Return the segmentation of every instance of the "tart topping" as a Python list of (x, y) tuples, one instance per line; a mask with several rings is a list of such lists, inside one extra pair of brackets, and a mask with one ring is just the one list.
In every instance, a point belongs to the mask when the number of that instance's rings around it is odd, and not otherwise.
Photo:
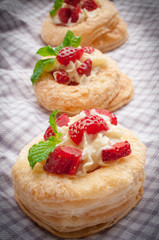
[(83, 4), (82, 8), (86, 8), (88, 11), (93, 11), (94, 10), (98, 7), (95, 1), (93, 0), (85, 0)]
[(107, 131), (109, 129), (106, 122), (105, 123), (104, 119), (96, 115), (92, 116), (91, 114), (91, 116), (87, 116), (81, 119), (80, 119), (74, 123), (69, 127), (69, 132), (68, 130), (69, 135), (73, 142), (77, 144), (78, 145), (82, 140), (85, 131), (88, 134), (96, 134), (102, 131)]
[(31, 168), (34, 168), (36, 163), (45, 160), (43, 167), (45, 171), (56, 174), (83, 175), (96, 169), (102, 167), (112, 164), (112, 161), (125, 157), (132, 153), (129, 142), (125, 140), (121, 126), (117, 124), (117, 120), (114, 114), (106, 110), (98, 109), (83, 110), (81, 113), (71, 118), (68, 117), (66, 113), (56, 119), (56, 115), (58, 111), (54, 111), (50, 116), (49, 121), (50, 125), (47, 129), (44, 135), (44, 140), (32, 146), (29, 151), (28, 158)]
[(67, 72), (63, 70), (59, 70), (55, 72), (57, 82), (62, 84), (66, 84), (69, 83), (70, 78), (69, 77)]
[(130, 155), (131, 151), (130, 145), (128, 141), (124, 141), (126, 142), (120, 142), (113, 145), (112, 145), (110, 149), (103, 149), (102, 152), (102, 160), (105, 161), (109, 161), (114, 160)]
[(68, 21), (71, 15), (71, 9), (69, 8), (60, 8), (58, 11), (58, 15), (61, 21), (61, 22), (66, 24)]
[(92, 61), (89, 59), (88, 59), (84, 61), (85, 62), (81, 64), (77, 69), (78, 74), (81, 75), (85, 74), (87, 77), (90, 76), (92, 68)]
[[(53, 8), (50, 12), (51, 19), (52, 17), (55, 24), (64, 24), (70, 26), (71, 23), (79, 23), (85, 20), (89, 15), (88, 13), (97, 9), (98, 7), (98, 6), (95, 0), (55, 0), (55, 2)], [(79, 14), (80, 12), (80, 16), (79, 18)]]
[(68, 65), (70, 61), (75, 62), (75, 61), (80, 59), (82, 57), (83, 53), (83, 49), (81, 48), (67, 47), (63, 47), (65, 48), (62, 48), (59, 52), (57, 56), (58, 61), (62, 64), (66, 66)]
[(51, 153), (50, 153), (44, 165), (44, 170), (48, 171), (47, 172), (59, 174), (67, 174), (72, 175), (76, 174), (80, 161), (81, 163), (82, 157), (82, 151), (72, 147), (66, 146), (59, 146), (55, 148), (55, 150)]
[[(68, 30), (65, 36), (64, 40), (61, 45), (57, 47), (54, 50), (52, 47), (48, 46), (40, 48), (36, 53), (44, 57), (50, 57), (48, 58), (39, 60), (36, 64), (32, 75), (31, 78), (32, 84), (33, 84), (39, 79), (40, 75), (44, 72), (50, 72), (56, 62), (56, 58), (60, 50), (68, 46), (75, 48), (76, 48), (80, 45), (81, 39), (81, 37), (76, 37), (72, 31)], [(83, 54), (83, 50), (82, 50), (78, 52), (77, 57), (79, 54), (79, 52)]]

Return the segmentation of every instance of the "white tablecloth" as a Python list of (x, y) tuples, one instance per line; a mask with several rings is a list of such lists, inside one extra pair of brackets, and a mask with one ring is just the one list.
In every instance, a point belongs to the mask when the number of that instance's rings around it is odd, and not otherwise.
[[(0, 7), (0, 104), (1, 128), (0, 132), (1, 144), (0, 154), (1, 156), (0, 179), (0, 239), (32, 240), (41, 239), (49, 240), (58, 238), (41, 228), (29, 219), (19, 208), (14, 198), (13, 188), (11, 174), (11, 168), (15, 162), (20, 151), (30, 140), (41, 132), (45, 130), (48, 125), (48, 118), (50, 113), (39, 106), (35, 97), (30, 79), (34, 65), (38, 57), (35, 53), (39, 47), (45, 46), (40, 37), (41, 24), (54, 3), (48, 0), (43, 1), (35, 0), (0, 0)], [(159, 81), (159, 0), (143, 0), (139, 1), (135, 0), (115, 0), (115, 4), (121, 15), (127, 23), (129, 32), (129, 39), (124, 45), (108, 54), (114, 58), (118, 63), (120, 67), (131, 79), (135, 88), (135, 93), (134, 97), (129, 104), (116, 112), (119, 122), (136, 133), (140, 140), (144, 142), (147, 147), (146, 172), (146, 179), (144, 183), (144, 194), (142, 199), (135, 209), (110, 229), (89, 237), (85, 239), (117, 240), (142, 240), (159, 239), (159, 150), (159, 84), (156, 83)]]

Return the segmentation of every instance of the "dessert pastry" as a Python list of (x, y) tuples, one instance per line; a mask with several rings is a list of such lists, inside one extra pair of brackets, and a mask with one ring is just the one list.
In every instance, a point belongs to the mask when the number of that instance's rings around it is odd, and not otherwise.
[(50, 115), (49, 121), (50, 125), (45, 132), (34, 139), (21, 151), (15, 164), (12, 169), (12, 173), (14, 185), (15, 197), (21, 209), (34, 221), (38, 224), (54, 234), (63, 238), (76, 238), (88, 236), (113, 225), (130, 211), (142, 199), (143, 190), (145, 154), (146, 150), (144, 145), (135, 137), (134, 133), (117, 123), (117, 119), (115, 115), (107, 110), (97, 109), (85, 110), (73, 117), (69, 117), (66, 113), (56, 119), (57, 110)]
[(62, 44), (54, 49), (49, 46), (39, 49), (38, 54), (42, 55), (44, 59), (39, 60), (35, 66), (34, 72), (31, 78), (34, 88), (35, 94), (39, 103), (45, 108), (51, 111), (57, 109), (61, 112), (66, 112), (71, 115), (79, 113), (82, 109), (103, 108), (112, 111), (114, 111), (128, 103), (131, 99), (134, 91), (131, 80), (123, 73), (121, 72), (116, 63), (109, 57), (103, 54), (98, 50), (91, 47), (80, 47), (80, 37), (76, 37), (71, 31), (68, 31)]
[(81, 46), (91, 46), (100, 50), (103, 52), (111, 50), (120, 46), (126, 41), (128, 37), (127, 28), (126, 24), (120, 16), (113, 3), (109, 1), (105, 0), (56, 0), (54, 4), (53, 8), (48, 16), (42, 26), (41, 35), (43, 41), (47, 44), (53, 46), (57, 46), (61, 44), (66, 33), (69, 29), (77, 35), (81, 36), (82, 38)]

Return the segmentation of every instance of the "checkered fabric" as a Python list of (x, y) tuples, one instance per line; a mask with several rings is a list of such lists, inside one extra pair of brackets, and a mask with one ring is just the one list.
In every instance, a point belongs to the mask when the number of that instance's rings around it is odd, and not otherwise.
[[(38, 49), (44, 45), (40, 37), (41, 26), (46, 16), (54, 3), (50, 0), (41, 1), (37, 0), (0, 0), (0, 104), (1, 128), (0, 132), (1, 146), (0, 153), (1, 157), (0, 178), (0, 239), (5, 240), (15, 239), (18, 240), (59, 239), (38, 226), (27, 217), (23, 213), (19, 208), (14, 198), (13, 186), (11, 175), (11, 168), (15, 162), (20, 150), (33, 138), (41, 132), (45, 130), (48, 125), (49, 112), (40, 107), (35, 97), (30, 79), (34, 65), (38, 57), (35, 53)], [(134, 97), (129, 104), (116, 112), (119, 122), (136, 133), (140, 140), (144, 142), (147, 147), (146, 172), (146, 179), (144, 183), (144, 194), (142, 200), (130, 213), (111, 228), (102, 232), (86, 238), (90, 240), (96, 239), (105, 240), (129, 240), (133, 239), (142, 240), (159, 239), (159, 150), (159, 84), (156, 83), (159, 81), (159, 0), (133, 0), (115, 0), (115, 4), (121, 15), (128, 24), (129, 38), (127, 42), (119, 48), (114, 51), (107, 53), (117, 61), (120, 67), (132, 80), (135, 89), (135, 93)]]

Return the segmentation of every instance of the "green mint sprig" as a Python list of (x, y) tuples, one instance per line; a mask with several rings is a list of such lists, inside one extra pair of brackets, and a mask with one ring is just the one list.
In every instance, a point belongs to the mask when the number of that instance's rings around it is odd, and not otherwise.
[(32, 84), (33, 84), (37, 81), (35, 80), (38, 80), (44, 69), (44, 67), (46, 71), (47, 69), (47, 65), (51, 66), (49, 67), (52, 68), (55, 60), (55, 58), (51, 58), (49, 59), (42, 59), (37, 62), (34, 69), (33, 73), (31, 77)]
[(48, 46), (40, 48), (36, 53), (37, 54), (45, 57), (46, 56), (56, 56), (57, 54), (55, 50), (50, 46), (48, 44)]
[(50, 16), (53, 17), (56, 13), (62, 6), (63, 2), (63, 0), (55, 0), (53, 7), (53, 8), (50, 12)]
[(44, 71), (50, 71), (53, 67), (56, 57), (59, 51), (63, 48), (67, 46), (76, 47), (80, 46), (81, 38), (82, 37), (76, 37), (72, 31), (70, 30), (68, 30), (62, 43), (62, 44), (54, 49), (50, 46), (43, 47), (38, 50), (36, 54), (37, 54), (44, 57), (51, 56), (53, 56), (53, 58), (42, 59), (37, 62), (33, 71), (33, 73), (31, 77), (32, 84), (33, 84), (38, 80), (40, 76), (43, 72)]
[(54, 133), (55, 133), (57, 140), (60, 140), (60, 138), (62, 134), (58, 132), (57, 128), (56, 117), (56, 116), (58, 112), (58, 110), (57, 110), (53, 111), (54, 112), (50, 115), (49, 120), (50, 125), (52, 128)]
[(62, 134), (58, 132), (57, 127), (56, 120), (56, 116), (58, 111), (56, 109), (50, 116), (49, 121), (51, 128), (52, 126), (53, 131), (55, 134), (55, 136), (53, 136), (49, 137), (47, 141), (41, 141), (37, 144), (35, 144), (29, 149), (28, 158), (29, 163), (31, 168), (33, 169), (33, 168), (37, 162), (41, 163), (40, 162), (47, 159), (48, 155), (52, 152), (53, 152), (57, 144), (61, 142), (60, 138)]

